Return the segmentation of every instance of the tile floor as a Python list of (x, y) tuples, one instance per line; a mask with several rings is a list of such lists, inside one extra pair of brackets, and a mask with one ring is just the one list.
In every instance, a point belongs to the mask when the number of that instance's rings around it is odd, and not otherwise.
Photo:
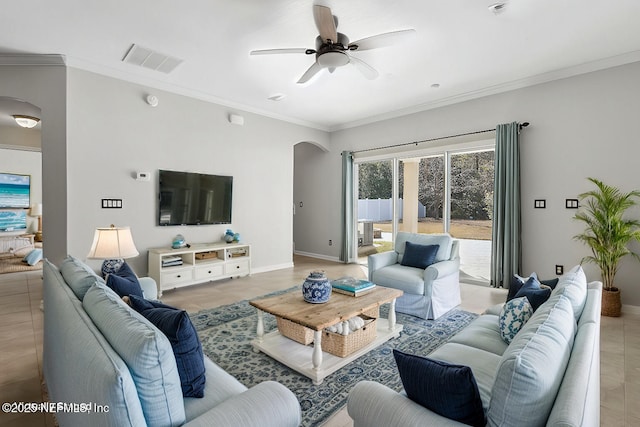
[[(41, 271), (0, 275), (0, 402), (42, 402), (40, 380), (42, 352), (42, 329), (43, 315), (39, 308), (42, 295)], [(640, 426), (640, 318), (640, 314), (624, 314), (619, 318), (603, 318), (601, 330), (601, 426)], [(323, 269), (330, 278), (348, 275), (362, 278), (366, 277), (365, 269), (357, 265), (347, 265), (303, 257), (295, 257), (295, 267), (266, 273), (256, 274), (246, 278), (227, 280), (165, 292), (162, 301), (191, 311), (195, 311), (255, 297), (302, 282), (312, 269)], [(504, 300), (506, 291), (472, 285), (462, 285), (462, 308), (474, 312), (480, 312), (489, 305)], [(6, 414), (0, 412), (0, 426), (53, 426), (52, 417), (41, 414)], [(344, 427), (353, 425), (346, 411), (342, 409), (327, 423), (326, 427)]]

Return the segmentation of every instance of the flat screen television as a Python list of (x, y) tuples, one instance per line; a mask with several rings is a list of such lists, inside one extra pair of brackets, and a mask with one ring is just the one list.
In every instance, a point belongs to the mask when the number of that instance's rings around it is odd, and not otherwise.
[(30, 175), (15, 174), (9, 173), (0, 173), (0, 208), (10, 208), (14, 209), (25, 208), (30, 208)]
[(230, 224), (232, 216), (232, 201), (233, 177), (189, 172), (184, 172), (165, 170), (159, 170), (159, 187), (158, 226), (181, 225)]

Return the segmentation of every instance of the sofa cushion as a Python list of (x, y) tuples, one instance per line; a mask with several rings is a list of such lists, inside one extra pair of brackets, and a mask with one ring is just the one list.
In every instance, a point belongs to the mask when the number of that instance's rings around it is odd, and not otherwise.
[(561, 294), (568, 298), (571, 303), (574, 312), (574, 316), (576, 320), (580, 318), (586, 300), (587, 292), (587, 281), (584, 271), (580, 265), (574, 267), (564, 275), (562, 275), (558, 284), (552, 293), (554, 295)]
[(407, 267), (400, 264), (393, 264), (374, 271), (371, 275), (372, 282), (382, 286), (386, 286), (401, 290), (406, 294), (424, 295), (425, 290), (424, 278), (425, 270), (413, 267)]
[(185, 413), (187, 421), (193, 420), (231, 397), (241, 393), (248, 389), (235, 378), (205, 356), (204, 359), (204, 364), (206, 372), (206, 379), (204, 393), (205, 397), (201, 399), (199, 398), (184, 398)]
[(468, 366), (463, 366), (404, 353), (394, 349), (393, 352), (404, 389), (409, 398), (419, 404), (442, 416), (473, 426), (483, 426), (485, 422), (483, 408), (477, 384), (471, 370)]
[(496, 315), (486, 314), (480, 316), (474, 320), (467, 326), (453, 336), (447, 341), (450, 343), (458, 343), (493, 353), (501, 357), (508, 345), (500, 336), (499, 317), (500, 309)]
[(409, 241), (405, 242), (405, 252), (400, 265), (424, 269), (435, 262), (435, 257), (439, 248), (439, 245), (425, 245), (415, 244)]
[(453, 242), (452, 238), (448, 233), (428, 234), (421, 234), (405, 232), (398, 232), (396, 237), (395, 246), (395, 250), (398, 254), (398, 262), (401, 262), (403, 256), (405, 251), (405, 242), (409, 241), (416, 244), (425, 245), (438, 245), (439, 247), (435, 258), (435, 262), (439, 262), (450, 259)]
[(526, 297), (521, 297), (519, 298), (515, 298), (505, 303), (499, 318), (499, 326), (501, 338), (507, 343), (511, 343), (513, 339), (520, 330), (533, 314), (533, 308)]
[(528, 300), (534, 312), (536, 311), (538, 307), (544, 303), (549, 297), (551, 294), (551, 288), (541, 288), (538, 280), (534, 277), (530, 277), (515, 295), (515, 298), (526, 297)]
[(129, 295), (132, 308), (141, 314), (167, 336), (172, 346), (181, 382), (183, 397), (195, 397), (200, 398), (204, 396), (205, 380), (205, 370), (202, 347), (195, 329), (186, 311), (169, 306), (156, 301), (149, 301), (135, 295)]
[(537, 310), (512, 341), (502, 357), (495, 378), (487, 417), (489, 426), (522, 425), (523, 408), (526, 408), (528, 426), (543, 426), (548, 418), (564, 375), (571, 352), (576, 330), (576, 325), (571, 305), (568, 299), (561, 296), (552, 300)]
[(94, 323), (113, 348), (126, 363), (134, 379), (144, 415), (148, 425), (176, 426), (185, 423), (185, 415), (179, 375), (171, 345), (166, 336), (141, 315), (124, 303), (116, 293), (103, 284), (95, 284), (87, 291), (83, 301), (83, 307)]
[(118, 270), (106, 276), (106, 285), (117, 293), (121, 297), (132, 295), (136, 295), (143, 299), (143, 293), (137, 277), (128, 264), (125, 261)]
[(533, 277), (540, 282), (540, 284), (547, 286), (553, 290), (556, 286), (559, 280), (560, 279), (556, 278), (545, 280), (540, 280), (534, 271), (529, 277), (522, 277), (518, 275), (514, 275), (511, 279), (506, 301), (508, 301), (514, 298), (516, 294), (520, 289), (527, 281), (531, 277)]
[(23, 259), (23, 261), (27, 263), (28, 265), (33, 266), (43, 259), (43, 253), (42, 249), (36, 248), (37, 249), (32, 249)]
[(88, 266), (76, 258), (69, 255), (61, 262), (59, 269), (60, 272), (68, 286), (71, 288), (78, 299), (82, 300), (88, 289), (96, 282), (104, 284), (104, 280), (99, 276)]

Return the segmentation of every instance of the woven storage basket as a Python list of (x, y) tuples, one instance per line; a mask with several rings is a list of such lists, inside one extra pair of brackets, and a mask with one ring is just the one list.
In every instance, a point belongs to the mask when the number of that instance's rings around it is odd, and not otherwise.
[(305, 345), (307, 345), (313, 342), (314, 335), (314, 331), (310, 329), (298, 324), (283, 318), (276, 316), (277, 324), (278, 329), (282, 335), (299, 343)]
[(324, 330), (322, 336), (322, 350), (339, 357), (345, 357), (374, 341), (376, 337), (376, 325), (377, 319), (371, 317), (366, 315), (360, 315), (365, 321), (365, 325), (361, 328), (346, 335), (342, 335)]
[(618, 288), (612, 288), (612, 290), (603, 290), (602, 295), (601, 315), (605, 316), (612, 317), (617, 317), (621, 316), (621, 301), (620, 292)]

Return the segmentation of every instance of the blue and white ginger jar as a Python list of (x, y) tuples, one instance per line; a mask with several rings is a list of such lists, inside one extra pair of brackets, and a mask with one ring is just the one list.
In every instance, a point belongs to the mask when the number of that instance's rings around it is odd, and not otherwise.
[(330, 280), (328, 279), (323, 271), (314, 271), (308, 276), (302, 286), (303, 297), (306, 302), (313, 303), (326, 303), (329, 299), (331, 294), (332, 288)]

